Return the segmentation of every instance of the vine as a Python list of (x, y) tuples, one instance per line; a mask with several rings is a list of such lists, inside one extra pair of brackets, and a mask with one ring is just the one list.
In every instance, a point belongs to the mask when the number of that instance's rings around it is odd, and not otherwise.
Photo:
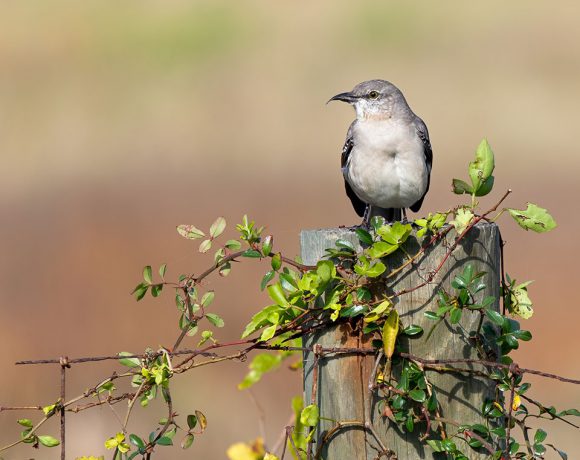
[[(578, 409), (558, 410), (529, 397), (525, 374), (533, 374), (577, 385), (580, 381), (521, 367), (508, 354), (533, 337), (515, 318), (529, 319), (534, 311), (528, 292), (529, 282), (517, 282), (504, 273), (502, 260), (501, 299), (480, 295), (486, 287), (486, 273), (476, 273), (470, 264), (453, 278), (451, 291), (438, 290), (436, 303), (423, 314), (434, 323), (428, 335), (442, 323), (458, 324), (463, 315), (478, 315), (477, 329), (467, 332), (478, 353), (478, 359), (428, 359), (402, 351), (398, 345), (401, 336), (413, 337), (425, 332), (420, 326), (402, 323), (394, 301), (432, 282), (450, 255), (479, 222), (495, 222), (506, 211), (521, 228), (540, 233), (552, 230), (557, 224), (546, 210), (530, 202), (524, 210), (501, 207), (512, 191), (506, 191), (491, 209), (480, 212), (478, 199), (493, 191), (494, 154), (484, 139), (468, 169), (469, 182), (453, 178), (453, 193), (470, 197), (468, 203), (409, 222), (386, 223), (382, 218), (373, 218), (369, 228), (355, 228), (362, 250), (346, 240), (339, 240), (314, 267), (274, 251), (273, 237), (245, 216), (236, 227), (239, 238), (219, 242), (227, 226), (224, 217), (217, 218), (207, 233), (192, 225), (178, 225), (178, 234), (189, 240), (200, 240), (199, 253), (206, 253), (216, 248), (211, 265), (201, 273), (182, 274), (175, 280), (167, 280), (167, 265), (160, 266), (155, 275), (151, 266), (143, 268), (143, 279), (132, 292), (138, 301), (147, 295), (157, 298), (167, 290), (173, 290), (179, 331), (172, 348), (148, 349), (141, 353), (122, 352), (112, 356), (21, 361), (17, 365), (53, 364), (61, 367), (61, 389), (59, 399), (45, 406), (0, 407), (0, 411), (37, 411), (42, 414), (35, 423), (30, 417), (16, 420), (23, 428), (20, 438), (0, 448), (0, 453), (20, 444), (61, 448), (61, 458), (65, 457), (65, 416), (99, 406), (113, 407), (122, 402), (126, 404), (124, 416), (118, 416), (119, 427), (103, 442), (114, 460), (150, 459), (161, 448), (173, 445), (179, 432), (180, 448), (190, 448), (209, 426), (203, 411), (197, 410), (178, 418), (171, 396), (171, 379), (203, 366), (226, 361), (245, 361), (250, 353), (254, 353), (239, 389), (249, 388), (288, 359), (306, 351), (313, 352), (316, 362), (326, 356), (345, 354), (374, 354), (375, 364), (368, 390), (380, 396), (382, 415), (429, 446), (453, 459), (469, 459), (469, 453), (456, 441), (461, 440), (477, 452), (486, 452), (491, 459), (542, 459), (548, 446), (566, 460), (567, 455), (546, 441), (547, 433), (542, 429), (533, 431), (528, 424), (530, 418), (556, 420), (578, 428), (569, 418), (580, 416)], [(293, 416), (276, 444), (268, 447), (263, 440), (232, 445), (227, 453), (231, 460), (275, 460), (290, 455), (299, 460), (322, 458), (323, 448), (339, 430), (356, 425), (376, 437), (382, 456), (395, 459), (397, 454), (384, 445), (370, 423), (358, 420), (337, 420), (316, 447), (313, 441), (319, 421), (325, 416), (313, 402), (306, 406), (299, 396), (292, 401)], [(260, 281), (260, 289), (267, 291), (271, 303), (253, 315), (237, 342), (220, 342), (218, 332), (225, 322), (211, 307), (216, 292), (204, 289), (203, 280), (211, 276), (228, 276), (235, 262), (247, 259), (268, 259), (271, 265)], [(497, 398), (480, 402), (485, 424), (467, 424), (441, 412), (436, 389), (430, 382), (428, 372), (452, 372), (482, 377), (495, 383)], [(303, 347), (303, 336), (341, 322), (359, 322), (365, 334), (373, 334), (373, 349)], [(436, 267), (418, 285), (394, 293), (377, 295), (376, 286), (383, 286), (408, 266), (420, 264), (422, 255), (454, 230), (456, 235)], [(65, 387), (67, 369), (76, 364), (114, 359), (123, 367), (77, 396), (67, 400)], [(163, 400), (168, 414), (146, 435), (129, 432), (129, 422), (139, 407), (146, 408), (155, 398)], [(45, 422), (54, 416), (61, 419), (60, 438), (42, 433)], [(384, 259), (397, 252), (405, 257), (398, 267), (388, 268)], [(410, 255), (403, 246), (410, 237), (422, 242), (416, 253)], [(132, 391), (122, 392), (117, 386), (120, 381), (129, 381)], [(183, 348), (183, 343), (194, 341), (196, 348)], [(523, 444), (515, 439), (513, 430), (519, 430)], [(501, 300), (502, 313), (493, 308)], [(383, 372), (386, 365), (397, 372)], [(290, 365), (299, 369), (300, 360)]]

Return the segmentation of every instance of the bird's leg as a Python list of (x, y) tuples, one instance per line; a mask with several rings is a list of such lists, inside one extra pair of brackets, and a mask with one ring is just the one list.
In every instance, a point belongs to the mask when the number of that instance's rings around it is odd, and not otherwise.
[(365, 228), (369, 228), (371, 226), (370, 225), (371, 206), (368, 204), (367, 203), (363, 217), (363, 219), (360, 226)]
[(403, 208), (401, 209), (402, 215), (401, 223), (403, 224), (407, 224), (408, 222), (407, 216), (406, 213), (406, 208)]

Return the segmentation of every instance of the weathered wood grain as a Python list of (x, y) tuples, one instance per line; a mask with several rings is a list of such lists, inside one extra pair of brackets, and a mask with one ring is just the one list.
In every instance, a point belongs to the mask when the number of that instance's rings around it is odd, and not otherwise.
[[(419, 442), (417, 433), (425, 430), (423, 425), (416, 426), (414, 434), (408, 434), (380, 414), (376, 397), (369, 398), (368, 384), (376, 356), (342, 355), (331, 357), (323, 357), (319, 360), (318, 387), (315, 402), (320, 407), (320, 416), (337, 421), (370, 421), (385, 446), (395, 452), (399, 460), (442, 458), (440, 454), (434, 454), (431, 448)], [(469, 262), (476, 271), (485, 271), (487, 288), (480, 295), (500, 297), (500, 243), (499, 230), (494, 224), (477, 224), (458, 246), (431, 283), (396, 300), (396, 306), (404, 326), (416, 324), (428, 331), (435, 323), (424, 317), (424, 311), (437, 309), (436, 294), (441, 287), (451, 291), (450, 283), (456, 273), (460, 273)], [(428, 372), (428, 377), (436, 390), (442, 407), (442, 416), (465, 423), (481, 422), (480, 409), (484, 398), (494, 398), (494, 384), (478, 377), (445, 373)], [(418, 338), (406, 338), (401, 341), (402, 348), (417, 356), (434, 359), (457, 358), (478, 358), (465, 332), (476, 329), (479, 315), (465, 312), (460, 323), (454, 326), (442, 322), (427, 341), (425, 334)], [(333, 460), (361, 460), (377, 458), (377, 443), (369, 432), (361, 427), (352, 427), (339, 431), (324, 448), (322, 458)], [(453, 229), (446, 237), (425, 253), (419, 262), (401, 272), (393, 279), (385, 283), (386, 293), (413, 287), (423, 282), (425, 277), (438, 266), (456, 236)], [(356, 234), (350, 228), (310, 230), (301, 232), (301, 251), (303, 262), (312, 266), (323, 257), (325, 248), (333, 247), (337, 238), (347, 240), (360, 247)], [(305, 348), (319, 343), (324, 347), (370, 347), (369, 338), (363, 336), (348, 324), (341, 324), (305, 337)], [(314, 356), (310, 353), (304, 353), (304, 366), (305, 404), (310, 404), (312, 393)], [(387, 265), (392, 268), (402, 265), (404, 255), (399, 251), (387, 259)], [(407, 252), (414, 255), (419, 248), (419, 243), (413, 236), (404, 244)], [(321, 420), (317, 442), (321, 440), (321, 435), (334, 426), (334, 422)], [(485, 452), (480, 455), (472, 450), (468, 458), (477, 460), (486, 458)], [(453, 432), (453, 426), (447, 425), (448, 431)], [(494, 308), (500, 308), (497, 301)]]

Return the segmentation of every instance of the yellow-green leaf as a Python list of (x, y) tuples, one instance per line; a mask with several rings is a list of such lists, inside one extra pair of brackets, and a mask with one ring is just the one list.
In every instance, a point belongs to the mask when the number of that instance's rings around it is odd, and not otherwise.
[(529, 296), (527, 290), (527, 286), (533, 281), (529, 281), (514, 287), (511, 291), (511, 305), (513, 312), (525, 319), (529, 319), (533, 314), (533, 304)]
[(280, 283), (275, 283), (277, 284), (267, 286), (268, 293), (271, 299), (279, 305), (284, 307), (290, 305), (285, 295), (282, 287)]
[(491, 175), (494, 169), (494, 154), (487, 140), (483, 138), (476, 151), (475, 160), (469, 164), (469, 173), (472, 183), (472, 189), (475, 193), (480, 187)]
[(218, 217), (212, 225), (211, 225), (209, 233), (212, 238), (215, 238), (222, 234), (226, 226), (226, 220), (222, 217)]
[(319, 419), (319, 409), (315, 404), (311, 404), (303, 409), (300, 415), (300, 421), (303, 425), (310, 426), (317, 426)]
[(464, 208), (460, 208), (455, 215), (455, 219), (449, 222), (455, 227), (457, 233), (460, 234), (464, 232), (474, 218), (474, 214), (471, 210)]
[(540, 207), (532, 203), (528, 203), (526, 210), (520, 210), (508, 208), (509, 213), (520, 226), (526, 230), (531, 230), (538, 233), (548, 232), (557, 226), (556, 222), (546, 209)]
[(183, 237), (189, 239), (197, 239), (201, 238), (205, 236), (204, 232), (200, 230), (193, 225), (180, 225), (178, 226), (177, 227), (177, 232)]
[(396, 309), (392, 309), (386, 319), (383, 328), (383, 346), (384, 352), (387, 358), (391, 358), (394, 352), (396, 339), (399, 331), (399, 317), (398, 313)]
[(38, 441), (43, 445), (47, 447), (54, 447), (59, 445), (60, 443), (58, 440), (51, 436), (47, 435), (39, 435), (38, 437)]

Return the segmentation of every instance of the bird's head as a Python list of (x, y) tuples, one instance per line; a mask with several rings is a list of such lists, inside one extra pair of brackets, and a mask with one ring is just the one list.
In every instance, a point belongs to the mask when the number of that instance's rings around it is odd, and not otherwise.
[(407, 109), (407, 104), (401, 91), (390, 82), (383, 80), (370, 80), (357, 84), (352, 91), (338, 94), (331, 98), (328, 102), (333, 101), (342, 101), (351, 104), (355, 109), (358, 119), (374, 119), (381, 120), (391, 118), (397, 111)]

